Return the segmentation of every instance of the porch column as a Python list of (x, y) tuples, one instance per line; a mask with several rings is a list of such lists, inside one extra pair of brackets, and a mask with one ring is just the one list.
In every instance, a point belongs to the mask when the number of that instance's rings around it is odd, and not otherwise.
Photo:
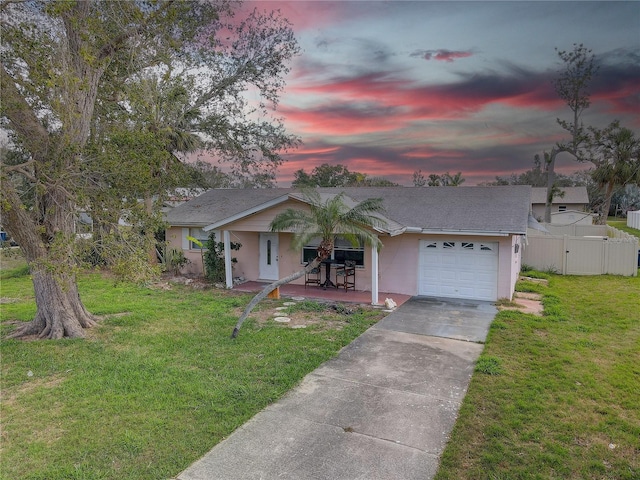
[(233, 286), (232, 267), (231, 256), (230, 237), (230, 233), (228, 230), (224, 230), (223, 233), (224, 250), (225, 270), (226, 288), (231, 289)]
[(379, 300), (378, 297), (378, 249), (374, 246), (371, 250), (371, 296), (372, 294), (371, 301), (372, 305), (377, 305)]

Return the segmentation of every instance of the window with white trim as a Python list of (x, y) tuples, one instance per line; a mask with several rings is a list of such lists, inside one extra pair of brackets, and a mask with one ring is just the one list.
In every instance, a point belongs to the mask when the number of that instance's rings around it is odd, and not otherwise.
[[(208, 240), (209, 234), (211, 232), (206, 232), (201, 228), (189, 228), (189, 235), (203, 243), (203, 247), (201, 247), (192, 241), (189, 241), (189, 248), (192, 250), (206, 249), (205, 245)], [(216, 230), (216, 240), (220, 240), (218, 238), (217, 231)]]
[(563, 212), (567, 210), (567, 206), (565, 205), (559, 205), (558, 207), (558, 211), (561, 212)]
[[(335, 240), (334, 249), (331, 258), (338, 263), (343, 263), (347, 260), (355, 261), (357, 266), (364, 266), (364, 247), (362, 246), (354, 247), (346, 240), (339, 238)], [(316, 258), (317, 253), (317, 249), (321, 241), (321, 237), (317, 237), (303, 247), (302, 254), (302, 263), (306, 264)]]

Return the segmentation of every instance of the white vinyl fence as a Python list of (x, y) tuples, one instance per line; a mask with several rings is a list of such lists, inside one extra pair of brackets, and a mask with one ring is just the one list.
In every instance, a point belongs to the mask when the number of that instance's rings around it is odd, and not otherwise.
[(587, 226), (582, 225), (558, 226), (544, 224), (552, 235), (545, 235), (533, 230), (529, 230), (523, 252), (522, 263), (543, 271), (551, 270), (561, 274), (578, 275), (590, 275), (613, 274), (629, 276), (636, 276), (638, 271), (638, 251), (639, 245), (638, 238), (608, 226), (593, 225)]
[(640, 210), (636, 211), (628, 211), (627, 214), (627, 226), (633, 228), (640, 230)]

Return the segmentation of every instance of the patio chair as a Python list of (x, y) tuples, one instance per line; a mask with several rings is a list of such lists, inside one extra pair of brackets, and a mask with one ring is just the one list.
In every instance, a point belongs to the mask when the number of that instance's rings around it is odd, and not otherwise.
[(355, 290), (356, 261), (350, 260), (346, 260), (344, 264), (336, 268), (336, 288), (342, 287), (346, 290), (351, 289)]
[(308, 284), (313, 284), (319, 286), (320, 286), (321, 282), (321, 271), (319, 267), (315, 267), (310, 271), (305, 273), (305, 289)]

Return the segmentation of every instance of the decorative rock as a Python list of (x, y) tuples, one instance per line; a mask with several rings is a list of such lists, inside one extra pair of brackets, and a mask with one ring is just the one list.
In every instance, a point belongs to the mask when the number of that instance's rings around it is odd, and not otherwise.
[(384, 304), (387, 309), (393, 309), (397, 307), (397, 303), (392, 299), (390, 298), (386, 298)]
[(275, 321), (279, 323), (288, 323), (291, 321), (290, 318), (286, 317), (275, 317), (274, 320)]
[(296, 305), (296, 302), (285, 302), (282, 304), (286, 307), (287, 306), (291, 306)]
[(288, 307), (284, 306), (280, 306), (282, 307), (276, 307), (275, 310), (278, 311), (288, 310)]
[(304, 301), (305, 299), (305, 297), (292, 297), (292, 300), (297, 301)]
[(293, 329), (302, 329), (306, 328), (306, 325), (295, 325), (290, 327)]

